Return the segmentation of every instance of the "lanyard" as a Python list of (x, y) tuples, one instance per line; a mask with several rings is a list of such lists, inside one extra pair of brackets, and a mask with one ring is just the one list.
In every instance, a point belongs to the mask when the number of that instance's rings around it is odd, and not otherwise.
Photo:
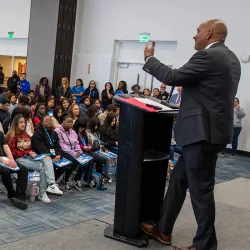
[(75, 152), (75, 147), (73, 149), (73, 145), (72, 145), (69, 137), (66, 131), (65, 132), (65, 133), (67, 137), (71, 147), (71, 151), (72, 150), (74, 149)]
[(53, 142), (47, 130), (44, 128), (45, 131), (47, 135), (49, 142), (52, 147), (54, 146)]
[(83, 136), (79, 135), (80, 138), (82, 143), (85, 147), (87, 146), (86, 141)]

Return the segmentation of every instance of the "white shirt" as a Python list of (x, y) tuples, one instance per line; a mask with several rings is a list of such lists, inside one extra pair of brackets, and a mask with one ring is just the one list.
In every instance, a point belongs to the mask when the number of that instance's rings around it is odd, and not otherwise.
[(205, 49), (207, 49), (211, 47), (213, 45), (222, 41), (217, 41), (215, 42), (214, 42), (208, 45), (208, 47), (207, 45)]

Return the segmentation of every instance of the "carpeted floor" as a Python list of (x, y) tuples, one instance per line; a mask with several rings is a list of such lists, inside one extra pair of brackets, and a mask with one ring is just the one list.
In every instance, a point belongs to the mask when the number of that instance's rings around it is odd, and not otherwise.
[[(3, 186), (0, 186), (0, 245), (24, 239), (37, 235), (41, 235), (42, 233), (57, 234), (55, 231), (59, 229), (58, 233), (62, 230), (67, 230), (67, 228), (77, 227), (77, 224), (82, 225), (95, 221), (102, 229), (106, 226), (105, 222), (100, 222), (99, 219), (107, 217), (112, 218), (114, 209), (115, 195), (115, 184), (108, 184), (108, 190), (103, 192), (101, 191), (86, 189), (79, 191), (74, 190), (73, 192), (67, 193), (62, 197), (50, 196), (52, 200), (51, 204), (46, 205), (38, 201), (34, 203), (29, 203), (29, 207), (25, 212), (12, 207), (7, 197)], [(232, 158), (227, 155), (219, 158), (217, 166), (216, 183), (221, 184), (235, 179), (242, 178), (250, 179), (250, 159), (246, 157), (240, 157)], [(63, 247), (51, 248), (52, 249), (68, 249)], [(226, 208), (220, 205), (221, 209), (227, 212)], [(239, 220), (245, 222), (240, 215)], [(130, 249), (132, 248), (127, 248), (119, 247), (119, 249)], [(247, 217), (249, 218), (250, 213), (248, 210)], [(237, 211), (233, 211), (236, 217)], [(29, 249), (41, 249), (37, 247)], [(86, 248), (83, 243), (82, 248)], [(4, 246), (0, 246), (0, 250)], [(89, 249), (95, 249), (90, 247), (89, 247)], [(18, 243), (12, 243), (18, 245)], [(26, 248), (18, 248), (22, 249)]]

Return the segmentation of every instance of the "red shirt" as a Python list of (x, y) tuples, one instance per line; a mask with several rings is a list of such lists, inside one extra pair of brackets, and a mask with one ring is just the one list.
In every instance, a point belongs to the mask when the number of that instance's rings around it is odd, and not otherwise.
[(9, 146), (12, 152), (14, 159), (16, 159), (22, 157), (26, 155), (29, 155), (29, 152), (32, 151), (31, 146), (31, 140), (30, 136), (26, 133), (24, 134), (20, 134), (22, 135), (15, 136), (11, 139), (7, 138), (8, 143), (9, 141)]

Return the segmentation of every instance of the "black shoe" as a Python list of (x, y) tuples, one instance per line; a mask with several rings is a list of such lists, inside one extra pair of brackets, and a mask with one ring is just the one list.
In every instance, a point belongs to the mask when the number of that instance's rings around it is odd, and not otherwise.
[(14, 206), (22, 210), (26, 210), (28, 207), (28, 205), (24, 202), (26, 201), (23, 201), (15, 197), (14, 197), (10, 199), (11, 202), (13, 206)]

